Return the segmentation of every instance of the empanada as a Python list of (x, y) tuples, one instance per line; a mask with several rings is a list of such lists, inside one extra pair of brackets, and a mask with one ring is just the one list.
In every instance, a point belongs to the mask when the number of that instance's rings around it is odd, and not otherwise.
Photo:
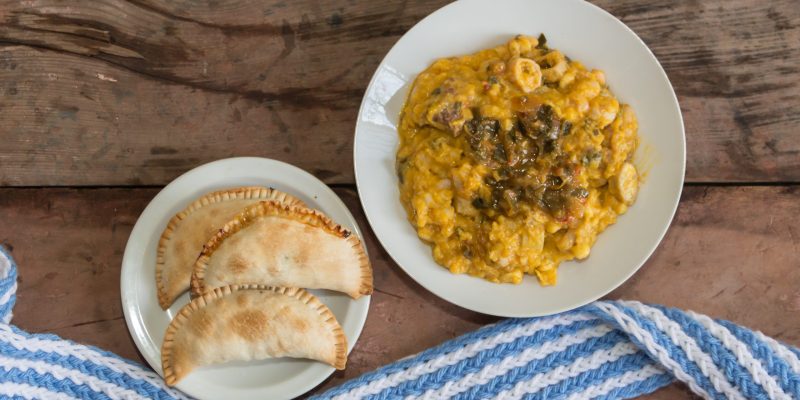
[(280, 357), (308, 358), (321, 361), (344, 370), (347, 356), (347, 347), (345, 335), (331, 311), (314, 296), (302, 289), (296, 288), (255, 288), (235, 285), (218, 288), (201, 297), (195, 298), (176, 315), (167, 329), (161, 351), (162, 363), (165, 381), (170, 387), (198, 367), (232, 361), (246, 361)]
[(226, 225), (206, 244), (201, 255), (196, 261), (191, 283), (193, 295), (202, 295), (212, 288), (234, 284), (253, 284), (333, 290), (343, 292), (354, 298), (371, 294), (373, 287), (371, 266), (359, 238), (318, 211), (274, 202), (261, 202), (249, 207)]
[(157, 297), (161, 307), (166, 310), (177, 297), (189, 288), (194, 263), (203, 249), (203, 245), (227, 222), (233, 218), (245, 208), (260, 201), (271, 200), (294, 205), (303, 206), (302, 202), (292, 196), (270, 188), (258, 187), (244, 187), (213, 192), (201, 197), (171, 219), (161, 236), (157, 250), (156, 279)]

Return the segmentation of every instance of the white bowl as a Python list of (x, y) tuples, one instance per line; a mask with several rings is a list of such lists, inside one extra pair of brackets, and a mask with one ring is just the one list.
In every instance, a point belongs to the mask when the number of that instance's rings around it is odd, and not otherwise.
[[(197, 198), (211, 191), (242, 186), (264, 186), (273, 187), (299, 198), (310, 207), (321, 210), (338, 223), (363, 237), (353, 216), (334, 192), (323, 183), (308, 173), (286, 163), (263, 158), (243, 157), (220, 160), (200, 166), (180, 176), (160, 191), (145, 209), (137, 221), (128, 240), (123, 258), (121, 276), (121, 297), (126, 323), (136, 346), (153, 369), (162, 375), (160, 352), (164, 334), (171, 320), (189, 300), (188, 293), (184, 294), (166, 311), (161, 309), (156, 299), (155, 276), (156, 250), (159, 238), (170, 218)], [(290, 399), (302, 394), (318, 385), (334, 371), (333, 367), (316, 361), (285, 358), (260, 361), (231, 363), (197, 369), (178, 383), (177, 388), (194, 397), (202, 399)], [(322, 290), (310, 290), (333, 312), (342, 327), (347, 339), (349, 352), (357, 341), (365, 322), (370, 302), (370, 295), (354, 300), (343, 294)]]
[[(649, 257), (665, 234), (679, 202), (685, 170), (685, 141), (683, 123), (677, 99), (666, 75), (651, 51), (628, 27), (602, 9), (581, 0), (514, 0), (500, 1), (462, 0), (444, 7), (422, 20), (401, 38), (380, 64), (365, 93), (357, 120), (354, 149), (355, 173), (362, 205), (375, 234), (392, 258), (418, 283), (447, 301), (478, 312), (500, 316), (519, 317), (547, 315), (575, 308), (602, 297), (628, 279)], [(639, 119), (641, 144), (636, 156), (646, 175), (636, 203), (599, 237), (587, 260), (562, 263), (558, 271), (558, 284), (553, 287), (541, 287), (534, 277), (527, 277), (518, 285), (492, 283), (465, 275), (454, 275), (433, 260), (430, 248), (418, 238), (399, 200), (398, 182), (394, 167), (398, 138), (396, 127), (400, 111), (413, 78), (437, 58), (467, 54), (499, 45), (519, 33), (530, 35), (546, 34), (549, 44), (588, 67), (604, 70), (611, 89), (624, 102), (632, 106)]]

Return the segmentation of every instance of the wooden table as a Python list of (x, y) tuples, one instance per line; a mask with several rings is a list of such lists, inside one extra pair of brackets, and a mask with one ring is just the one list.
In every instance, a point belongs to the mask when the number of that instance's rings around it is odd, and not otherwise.
[[(354, 123), (363, 91), (380, 59), (406, 30), (445, 2), (416, 0), (400, 1), (102, 0), (67, 3), (53, 0), (0, 1), (0, 240), (20, 264), (20, 282), (14, 324), (32, 332), (50, 332), (143, 362), (126, 330), (119, 298), (119, 272), (124, 246), (138, 215), (164, 184), (201, 163), (233, 156), (262, 156), (291, 162), (330, 184), (359, 219), (374, 264), (376, 290), (365, 329), (344, 370), (322, 384), (321, 390), (495, 320), (448, 304), (424, 290), (394, 264), (376, 241), (362, 213), (355, 189), (351, 151)], [(797, 0), (761, 2), (755, 0), (654, 2), (601, 0), (596, 2), (634, 29), (658, 56), (678, 94), (686, 126), (688, 149), (687, 182), (679, 209), (668, 235), (641, 271), (607, 298), (633, 299), (695, 310), (752, 327), (791, 344), (800, 345), (800, 48), (800, 7)], [(690, 398), (691, 394), (677, 383), (650, 396), (654, 399)]]

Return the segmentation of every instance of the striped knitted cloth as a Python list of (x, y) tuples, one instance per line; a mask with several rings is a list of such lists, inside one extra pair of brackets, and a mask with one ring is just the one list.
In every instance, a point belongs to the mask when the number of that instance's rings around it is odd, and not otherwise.
[(0, 398), (25, 399), (181, 399), (188, 398), (178, 391), (166, 387), (158, 374), (138, 364), (97, 348), (74, 343), (49, 334), (29, 334), (9, 324), (12, 316), (12, 309), (15, 301), (17, 269), (13, 260), (0, 245), (0, 327)]
[[(729, 322), (717, 320), (696, 313), (626, 301), (603, 301), (551, 317), (504, 320), (381, 368), (314, 397), (318, 399), (432, 399), (449, 398), (466, 399), (489, 398), (514, 399), (607, 399), (630, 398), (649, 393), (676, 380), (682, 381), (695, 393), (706, 399), (800, 399), (800, 350)], [(9, 324), (15, 297), (17, 271), (13, 260), (0, 248), (0, 398), (31, 399), (93, 399), (186, 398), (183, 394), (164, 386), (162, 380), (151, 370), (107, 352), (61, 339), (53, 335), (25, 333)]]

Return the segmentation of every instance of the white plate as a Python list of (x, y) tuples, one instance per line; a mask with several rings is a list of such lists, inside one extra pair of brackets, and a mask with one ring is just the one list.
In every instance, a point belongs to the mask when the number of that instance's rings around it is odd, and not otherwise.
[[(256, 185), (272, 187), (298, 197), (311, 207), (321, 210), (333, 219), (362, 237), (354, 217), (333, 191), (313, 176), (293, 166), (274, 160), (259, 158), (231, 158), (208, 163), (183, 174), (160, 191), (142, 213), (133, 229), (124, 253), (121, 275), (121, 296), (125, 318), (131, 335), (139, 350), (152, 368), (161, 374), (160, 350), (164, 333), (173, 316), (188, 302), (188, 294), (182, 295), (168, 311), (162, 311), (156, 298), (155, 277), (156, 247), (161, 234), (170, 218), (200, 196), (211, 191), (242, 186)], [(334, 367), (308, 360), (277, 359), (268, 361), (234, 363), (198, 369), (179, 382), (177, 387), (191, 396), (210, 399), (215, 398), (244, 399), (253, 398), (286, 399), (298, 396), (315, 387), (334, 371)], [(322, 290), (311, 290), (333, 312), (344, 330), (350, 351), (359, 337), (367, 316), (370, 295), (354, 301), (345, 295)]]
[[(579, 0), (518, 0), (500, 1), (462, 0), (442, 8), (421, 21), (402, 37), (379, 66), (365, 94), (357, 120), (354, 150), (357, 183), (363, 207), (374, 232), (392, 258), (414, 279), (433, 293), (455, 304), (479, 312), (501, 316), (518, 317), (546, 315), (568, 310), (598, 299), (625, 281), (645, 262), (665, 234), (676, 209), (682, 188), (685, 165), (685, 144), (683, 123), (676, 97), (665, 73), (646, 45), (626, 26), (600, 8)], [(394, 172), (395, 154), (398, 144), (396, 128), (400, 111), (413, 78), (437, 58), (465, 54), (502, 44), (518, 33), (537, 35), (542, 32), (547, 36), (549, 45), (592, 68), (604, 69), (613, 92), (624, 102), (631, 104), (639, 119), (642, 144), (636, 157), (644, 164), (647, 174), (636, 203), (617, 223), (601, 234), (588, 259), (582, 262), (566, 262), (559, 267), (558, 286), (542, 288), (533, 277), (526, 277), (520, 285), (494, 284), (464, 275), (453, 275), (433, 261), (430, 248), (419, 240), (400, 203), (397, 177)]]

